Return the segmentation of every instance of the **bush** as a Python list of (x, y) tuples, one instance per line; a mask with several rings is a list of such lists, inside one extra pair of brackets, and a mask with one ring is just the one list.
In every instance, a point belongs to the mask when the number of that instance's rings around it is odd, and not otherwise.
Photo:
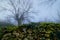
[[(30, 24), (24, 24), (20, 26), (20, 27), (12, 26), (11, 25), (6, 27), (8, 27), (0, 28), (0, 38), (4, 40), (5, 38), (7, 38), (7, 40), (19, 40), (20, 39), (20, 40), (25, 40), (26, 39), (26, 40), (48, 40), (48, 39), (54, 40), (55, 38), (58, 38), (56, 40), (58, 40), (60, 36), (57, 35), (60, 35), (59, 33), (60, 33), (60, 24), (57, 23), (30, 23)], [(52, 37), (52, 35), (54, 36)], [(53, 38), (53, 39), (52, 39)]]

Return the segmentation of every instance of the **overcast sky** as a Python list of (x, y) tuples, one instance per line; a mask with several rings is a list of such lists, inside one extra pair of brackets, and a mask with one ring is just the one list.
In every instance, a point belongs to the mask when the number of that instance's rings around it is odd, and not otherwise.
[[(33, 2), (33, 9), (32, 10), (34, 11), (37, 12), (36, 14), (38, 14), (34, 16), (34, 19), (32, 19), (32, 21), (38, 22), (38, 21), (47, 21), (48, 19), (49, 21), (55, 21), (55, 19), (58, 19), (58, 16), (57, 16), (57, 10), (60, 10), (60, 0), (34, 0), (32, 1)], [(4, 20), (7, 15), (7, 13), (9, 14), (11, 12), (3, 11), (3, 12), (0, 12), (0, 20)], [(6, 4), (6, 2), (5, 2), (6, 0), (4, 1), (3, 0), (0, 0), (0, 6), (4, 6), (4, 7), (7, 6), (8, 7)], [(1, 8), (0, 9), (1, 10)], [(52, 5), (51, 4), (52, 4)], [(55, 19), (54, 18), (55, 18)]]

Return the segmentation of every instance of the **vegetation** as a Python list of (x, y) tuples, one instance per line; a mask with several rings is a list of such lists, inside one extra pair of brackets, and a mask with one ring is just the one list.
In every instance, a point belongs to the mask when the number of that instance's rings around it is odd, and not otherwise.
[(31, 23), (29, 24), (24, 24), (19, 27), (13, 26), (8, 26), (3, 28), (2, 26), (0, 29), (0, 40), (59, 40), (60, 38), (60, 24), (56, 23)]

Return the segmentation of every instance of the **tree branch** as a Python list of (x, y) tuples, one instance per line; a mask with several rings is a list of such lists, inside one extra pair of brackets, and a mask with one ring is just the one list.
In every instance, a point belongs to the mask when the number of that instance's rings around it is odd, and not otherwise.
[(13, 1), (11, 0), (9, 0), (9, 1), (11, 5), (14, 9), (14, 10), (16, 14), (16, 8)]
[(2, 9), (1, 11), (10, 11), (11, 13), (15, 14), (13, 11), (4, 7), (0, 6)]

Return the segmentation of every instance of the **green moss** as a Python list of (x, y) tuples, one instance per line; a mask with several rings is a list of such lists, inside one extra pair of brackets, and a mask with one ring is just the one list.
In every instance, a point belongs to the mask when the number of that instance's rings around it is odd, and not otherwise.
[[(46, 22), (42, 22), (42, 23), (30, 23), (30, 24), (23, 24), (23, 25), (21, 25), (20, 27), (17, 27), (17, 26), (11, 26), (10, 24), (9, 26), (3, 28), (3, 27), (0, 27), (0, 37), (2, 39), (4, 38), (4, 35), (11, 33), (11, 35), (8, 36), (10, 39), (7, 40), (17, 40), (17, 39), (24, 40), (26, 39), (26, 40), (36, 40), (37, 39), (40, 40), (40, 38), (46, 38), (48, 40), (48, 38), (50, 39), (52, 36), (51, 35), (53, 35), (53, 39), (55, 36), (60, 35), (60, 34), (57, 33), (60, 33), (60, 24), (57, 23), (51, 23), (51, 22), (49, 23), (47, 22), (47, 23)], [(23, 29), (25, 29), (24, 31)], [(53, 34), (50, 34), (53, 33)], [(47, 38), (47, 37), (49, 37)], [(33, 38), (31, 39), (31, 38)], [(12, 32), (11, 32), (12, 31)], [(22, 37), (21, 36), (22, 36)], [(6, 37), (7, 38), (7, 37)]]

